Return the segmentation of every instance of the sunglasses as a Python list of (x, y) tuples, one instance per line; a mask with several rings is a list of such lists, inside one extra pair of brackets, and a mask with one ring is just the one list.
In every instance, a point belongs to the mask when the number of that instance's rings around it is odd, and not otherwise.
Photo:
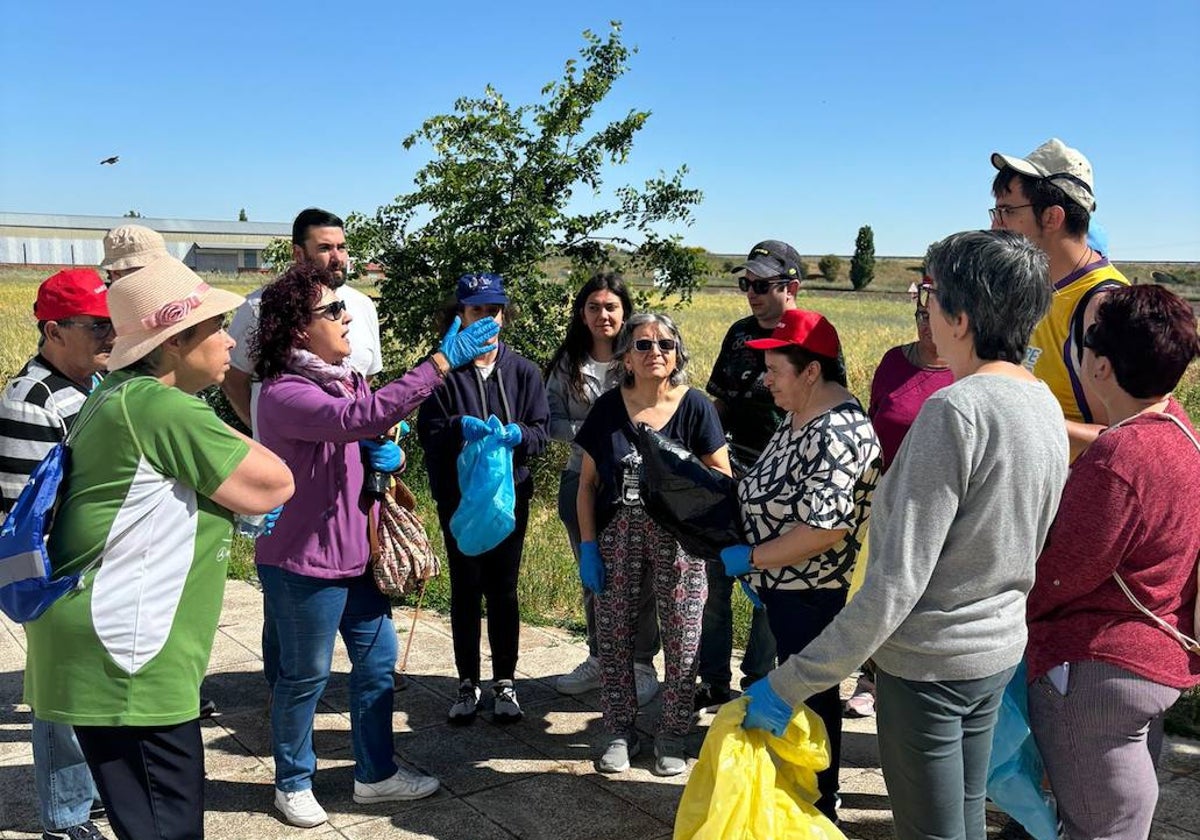
[(647, 353), (652, 351), (656, 347), (664, 354), (674, 352), (677, 348), (677, 344), (676, 340), (667, 338), (654, 339), (642, 338), (634, 341), (633, 344), (635, 350), (642, 353)]
[(340, 321), (347, 307), (345, 301), (341, 300), (337, 300), (330, 303), (311, 310), (313, 314), (318, 314), (331, 321)]
[(77, 327), (89, 330), (94, 338), (102, 340), (115, 334), (114, 326), (110, 320), (102, 320), (89, 322), (66, 320), (56, 322), (61, 326)]
[(760, 295), (768, 293), (773, 286), (786, 286), (790, 281), (785, 278), (763, 279), (750, 279), (744, 276), (738, 279), (738, 287), (742, 292), (746, 292), (752, 289), (755, 293)]

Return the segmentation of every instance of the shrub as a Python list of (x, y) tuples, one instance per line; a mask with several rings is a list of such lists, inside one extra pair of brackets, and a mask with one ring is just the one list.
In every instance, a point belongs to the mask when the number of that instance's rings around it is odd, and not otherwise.
[(821, 274), (828, 282), (836, 282), (841, 272), (843, 263), (842, 259), (836, 255), (831, 254), (827, 254), (819, 260), (818, 267)]
[(866, 287), (873, 280), (875, 265), (875, 253), (872, 228), (868, 225), (863, 225), (859, 230), (856, 238), (855, 251), (851, 261), (849, 274), (852, 285), (855, 290), (860, 290)]

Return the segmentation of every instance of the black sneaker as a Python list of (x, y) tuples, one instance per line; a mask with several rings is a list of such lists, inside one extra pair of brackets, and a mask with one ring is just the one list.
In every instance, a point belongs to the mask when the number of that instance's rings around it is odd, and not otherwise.
[(43, 831), (42, 840), (107, 840), (92, 821), (88, 820), (82, 824), (65, 829)]
[(89, 820), (103, 820), (107, 818), (107, 814), (106, 809), (103, 803), (97, 800), (98, 801), (94, 801), (89, 813)]
[(497, 680), (492, 687), (494, 695), (493, 720), (497, 724), (513, 723), (521, 720), (523, 714), (518, 702), (512, 679)]
[(723, 704), (730, 701), (731, 695), (728, 687), (715, 686), (707, 683), (700, 683), (696, 690), (694, 697), (694, 710), (698, 711)]
[(210, 698), (200, 697), (199, 718), (204, 719), (210, 718), (216, 714), (217, 710), (216, 703)]
[(463, 725), (471, 723), (475, 718), (480, 705), (481, 695), (481, 689), (468, 679), (464, 679), (460, 683), (457, 699), (448, 712), (448, 722), (455, 725)]

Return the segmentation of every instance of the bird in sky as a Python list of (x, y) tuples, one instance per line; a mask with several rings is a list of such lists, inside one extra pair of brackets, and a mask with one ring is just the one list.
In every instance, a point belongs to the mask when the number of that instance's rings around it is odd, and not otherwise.
[(116, 164), (119, 160), (119, 156), (115, 155), (104, 159), (100, 161), (100, 165), (111, 164)]

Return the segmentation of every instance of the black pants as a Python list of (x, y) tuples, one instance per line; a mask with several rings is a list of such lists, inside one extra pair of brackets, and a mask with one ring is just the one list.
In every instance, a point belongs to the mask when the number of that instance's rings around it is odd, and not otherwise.
[[(819, 635), (845, 605), (847, 589), (792, 590), (758, 590), (766, 609), (771, 629), (774, 636), (781, 665), (792, 655), (799, 652)], [(836, 820), (842, 722), (839, 688), (836, 684), (832, 688), (809, 697), (807, 706), (823, 720), (827, 731), (830, 753), (830, 768), (816, 774), (820, 797), (815, 806), (831, 820)]]
[(75, 726), (76, 734), (106, 808), (112, 829), (120, 840), (197, 840), (204, 837), (204, 756), (199, 720), (194, 720), (178, 725), (162, 727), (121, 727)]
[(492, 655), (493, 679), (514, 679), (518, 655), (520, 622), (517, 593), (517, 584), (529, 513), (529, 500), (518, 498), (515, 507), (515, 526), (513, 532), (493, 549), (476, 556), (467, 556), (460, 551), (449, 526), (454, 510), (438, 509), (449, 565), (451, 592), (451, 625), (456, 666), (460, 680), (467, 679), (479, 684), (481, 667), (480, 642), (482, 611), (482, 600), (486, 598), (488, 618), (488, 637)]

